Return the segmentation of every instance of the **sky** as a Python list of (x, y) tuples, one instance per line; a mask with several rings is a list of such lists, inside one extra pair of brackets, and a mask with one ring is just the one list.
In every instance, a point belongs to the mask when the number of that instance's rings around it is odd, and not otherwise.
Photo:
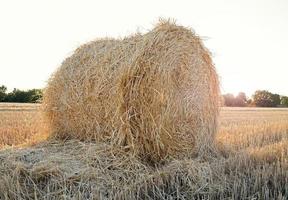
[(190, 0), (177, 0), (173, 1), (165, 0), (114, 0), (97, 1), (81, 0), (77, 1), (69, 0), (51, 0), (47, 1), (37, 0), (7, 0), (0, 2), (0, 85), (6, 85), (10, 91), (14, 88), (24, 89), (39, 88), (45, 87), (47, 80), (53, 71), (59, 67), (64, 59), (72, 54), (77, 47), (82, 44), (98, 38), (107, 37), (123, 37), (140, 31), (144, 33), (152, 29), (159, 17), (175, 19), (178, 24), (194, 29), (196, 33), (202, 37), (205, 45), (212, 53), (214, 62), (220, 78), (222, 93), (229, 93), (236, 94), (241, 91), (245, 92), (249, 97), (256, 89), (265, 89), (283, 95), (288, 95), (288, 0), (201, 0), (196, 1)]

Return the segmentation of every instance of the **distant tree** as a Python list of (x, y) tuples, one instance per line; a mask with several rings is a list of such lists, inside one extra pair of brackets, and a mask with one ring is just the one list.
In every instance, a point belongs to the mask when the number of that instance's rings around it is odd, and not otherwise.
[(30, 97), (29, 102), (34, 103), (38, 103), (42, 101), (43, 93), (44, 92), (40, 89), (33, 89), (28, 91)]
[(235, 97), (233, 105), (236, 106), (242, 107), (247, 105), (247, 98), (245, 93), (243, 92), (241, 92)]
[(42, 98), (42, 90), (38, 89), (33, 89), (26, 91), (24, 91), (14, 88), (13, 91), (7, 94), (3, 101), (8, 102), (31, 103), (33, 103), (40, 102)]
[(237, 106), (242, 107), (247, 105), (247, 98), (245, 93), (244, 92), (240, 92), (235, 98), (234, 95), (229, 93), (224, 95), (223, 96), (224, 105), (229, 107), (233, 106)]
[(18, 89), (14, 88), (12, 92), (8, 93), (5, 99), (6, 102), (28, 102), (28, 97), (26, 93), (25, 92)]
[(234, 104), (234, 95), (229, 93), (224, 95), (223, 94), (224, 104), (226, 106), (233, 106)]
[(284, 106), (288, 107), (288, 97), (287, 96), (283, 96), (282, 95), (280, 104), (283, 106)]
[(253, 101), (252, 99), (248, 99), (247, 101), (247, 105), (250, 106), (254, 106)]
[(257, 90), (253, 95), (253, 102), (254, 102), (256, 106), (263, 107), (274, 107), (280, 104), (280, 96), (278, 94), (274, 94), (266, 90)]
[(4, 98), (5, 100), (6, 95), (7, 87), (3, 85), (1, 86), (0, 87), (0, 102), (3, 102)]
[(273, 102), (275, 106), (280, 105), (281, 101), (280, 96), (279, 94), (272, 94), (272, 96)]

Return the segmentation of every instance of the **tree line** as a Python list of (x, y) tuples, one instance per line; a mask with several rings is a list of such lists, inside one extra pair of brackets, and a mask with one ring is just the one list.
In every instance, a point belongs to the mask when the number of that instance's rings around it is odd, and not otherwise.
[(42, 99), (43, 93), (44, 92), (40, 89), (35, 89), (25, 90), (21, 90), (14, 88), (12, 92), (7, 92), (7, 87), (3, 85), (1, 86), (0, 87), (0, 102), (9, 102), (28, 103), (40, 103)]
[[(236, 96), (230, 93), (222, 95), (222, 102), (224, 106), (233, 107), (243, 107), (247, 106), (266, 107), (288, 107), (288, 96), (282, 96), (278, 94), (274, 94), (266, 90), (257, 90), (252, 96), (252, 98), (248, 98), (244, 92), (241, 92)], [(7, 92), (7, 87), (3, 85), (0, 88), (0, 102), (4, 102), (35, 103), (41, 103), (43, 95), (43, 90), (39, 89), (21, 90), (14, 88), (12, 92)]]
[(222, 95), (223, 104), (224, 106), (233, 107), (255, 106), (258, 107), (288, 107), (288, 97), (286, 96), (280, 96), (282, 95), (272, 93), (266, 90), (257, 90), (252, 96), (252, 98), (247, 98), (246, 94), (243, 92), (241, 92), (236, 96), (230, 93)]

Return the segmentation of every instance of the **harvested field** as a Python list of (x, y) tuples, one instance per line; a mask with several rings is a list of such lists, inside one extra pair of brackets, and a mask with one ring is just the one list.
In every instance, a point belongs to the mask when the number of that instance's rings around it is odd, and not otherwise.
[(33, 141), (34, 139), (38, 141), (41, 138), (46, 139), (46, 126), (44, 123), (42, 116), (39, 111), (40, 111), (40, 104), (8, 103), (0, 103), (0, 148), (17, 145)]
[(214, 160), (204, 161), (200, 159), (192, 159), (172, 160), (155, 167), (145, 165), (141, 160), (128, 154), (123, 153), (121, 148), (116, 149), (104, 143), (84, 142), (73, 140), (60, 142), (55, 140), (45, 141), (40, 135), (31, 143), (32, 136), (37, 135), (35, 125), (43, 123), (41, 117), (36, 117), (37, 121), (30, 122), (40, 113), (36, 106), (5, 104), (0, 104), (0, 145), (2, 149), (0, 153), (0, 199), (220, 199), (287, 199), (288, 195), (288, 109), (236, 108), (222, 108), (220, 112), (220, 127), (216, 137), (216, 142), (221, 155)]

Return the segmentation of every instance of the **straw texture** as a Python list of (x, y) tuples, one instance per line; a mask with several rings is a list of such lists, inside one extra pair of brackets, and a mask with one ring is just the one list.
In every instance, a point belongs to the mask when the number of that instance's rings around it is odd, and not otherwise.
[(150, 166), (144, 164), (128, 152), (123, 152), (123, 149), (118, 149), (103, 143), (86, 143), (73, 140), (70, 140), (64, 143), (54, 142), (44, 143), (27, 149), (0, 151), (0, 166), (0, 199), (47, 199), (51, 200), (66, 199), (71, 200), (79, 199), (121, 200), (168, 199), (203, 199), (203, 196), (217, 196), (219, 180), (213, 178), (212, 166), (207, 163), (201, 163), (192, 160), (172, 161), (168, 165), (156, 169)]
[(50, 79), (44, 95), (44, 106), (45, 114), (50, 124), (51, 132), (54, 137), (64, 139), (79, 139), (85, 141), (99, 141), (123, 147), (128, 151), (146, 161), (154, 163), (168, 157), (181, 157), (191, 155), (205, 155), (214, 151), (214, 137), (217, 127), (217, 122), (219, 102), (219, 86), (217, 74), (208, 51), (203, 45), (200, 38), (191, 30), (167, 21), (162, 21), (154, 29), (143, 35), (139, 34), (122, 39), (101, 39), (85, 44), (77, 49), (72, 56), (68, 57)]

